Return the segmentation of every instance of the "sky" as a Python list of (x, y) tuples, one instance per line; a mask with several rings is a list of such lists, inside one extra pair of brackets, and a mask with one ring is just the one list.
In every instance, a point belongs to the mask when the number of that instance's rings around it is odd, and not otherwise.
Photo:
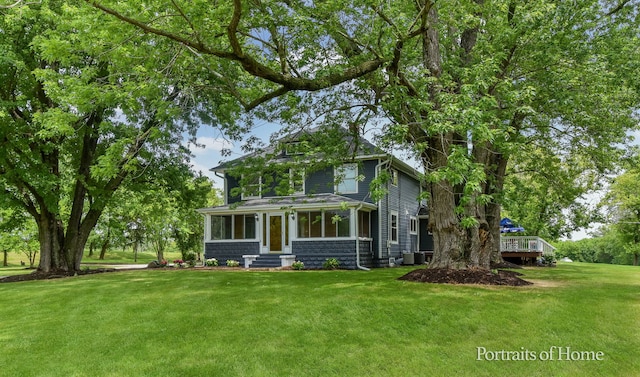
[[(226, 161), (240, 157), (245, 154), (240, 149), (242, 142), (231, 142), (218, 130), (210, 126), (205, 125), (200, 128), (197, 134), (197, 143), (204, 146), (203, 148), (197, 147), (191, 144), (189, 147), (194, 156), (192, 160), (193, 170), (197, 172), (199, 171), (213, 180), (214, 186), (220, 189), (224, 189), (224, 184), (222, 180), (209, 170), (219, 165), (222, 161)], [(278, 126), (266, 122), (258, 123), (254, 128), (252, 134), (258, 137), (264, 141), (268, 140), (269, 136), (274, 132), (278, 130)], [(222, 155), (222, 149), (228, 149), (232, 151), (232, 155), (226, 157)]]

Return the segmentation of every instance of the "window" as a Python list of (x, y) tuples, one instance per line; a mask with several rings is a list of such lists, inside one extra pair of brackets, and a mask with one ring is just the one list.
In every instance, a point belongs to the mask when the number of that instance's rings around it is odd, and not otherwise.
[(289, 169), (290, 182), (290, 186), (292, 190), (293, 195), (305, 195), (305, 177), (304, 170)]
[(325, 237), (350, 237), (350, 211), (341, 211), (333, 210), (324, 212), (325, 223)]
[(232, 222), (232, 218), (230, 215), (224, 216), (215, 216), (211, 215), (211, 240), (231, 239)]
[(292, 141), (285, 144), (284, 151), (284, 155), (289, 156), (297, 155), (301, 155), (302, 154), (301, 147), (303, 146), (300, 142), (296, 141)]
[(418, 221), (417, 218), (412, 216), (411, 218), (410, 216), (410, 234), (417, 234), (418, 225)]
[(353, 163), (349, 164), (345, 164), (339, 168), (337, 168), (335, 172), (336, 180), (335, 193), (358, 193), (358, 171), (357, 164)]
[(320, 211), (297, 211), (298, 238), (321, 237), (322, 219), (322, 215)]
[(390, 180), (392, 185), (394, 186), (398, 186), (398, 178), (399, 180), (398, 170), (396, 169), (391, 169), (390, 172)]
[(241, 215), (211, 215), (211, 239), (214, 240), (239, 239), (256, 239), (256, 222), (254, 214), (245, 214)]
[(396, 211), (391, 211), (390, 216), (390, 221), (389, 226), (390, 232), (389, 237), (391, 242), (394, 243), (398, 243), (398, 212)]
[(248, 177), (244, 177), (243, 175), (242, 182), (242, 200), (261, 198), (262, 176)]
[(298, 238), (316, 238), (327, 237), (331, 238), (338, 237), (350, 237), (350, 211), (328, 210), (323, 212), (319, 211), (297, 211)]
[(358, 214), (358, 236), (360, 237), (367, 238), (371, 238), (370, 227), (370, 212), (363, 211), (359, 211)]

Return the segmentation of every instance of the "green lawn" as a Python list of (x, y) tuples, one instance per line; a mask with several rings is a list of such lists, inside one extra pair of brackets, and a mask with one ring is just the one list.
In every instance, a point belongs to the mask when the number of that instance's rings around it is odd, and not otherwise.
[[(395, 279), (411, 269), (405, 268), (364, 271), (301, 271), (271, 272), (204, 270), (149, 270), (90, 275), (68, 279), (0, 284), (0, 376), (579, 376), (640, 376), (640, 269), (631, 266), (561, 263), (557, 268), (525, 270), (526, 277), (541, 282), (537, 286), (521, 288), (441, 285), (402, 282)], [(561, 347), (562, 352), (602, 352), (602, 360), (557, 360), (561, 355), (553, 348), (554, 360), (541, 361), (553, 347)], [(537, 360), (524, 361), (478, 360), (478, 349), (496, 357), (503, 350), (537, 355)]]

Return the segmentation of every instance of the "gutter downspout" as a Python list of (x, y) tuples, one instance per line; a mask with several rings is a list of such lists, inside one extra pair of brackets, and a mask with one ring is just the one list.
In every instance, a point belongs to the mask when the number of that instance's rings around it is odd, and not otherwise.
[(360, 262), (360, 239), (358, 233), (359, 228), (358, 225), (358, 214), (359, 210), (364, 206), (361, 202), (355, 210), (355, 219), (356, 247), (356, 265), (358, 269), (366, 271), (370, 271), (370, 269), (361, 265)]
[[(382, 220), (381, 215), (382, 199), (379, 199), (378, 202), (378, 256), (377, 254), (378, 259), (382, 259)], [(383, 165), (388, 163), (388, 160), (382, 160), (382, 158), (375, 168), (376, 175), (376, 179), (379, 175), (380, 170)], [(388, 198), (387, 203), (388, 205)]]
[(222, 179), (223, 181), (223, 203), (224, 205), (228, 205), (227, 194), (227, 180), (226, 175), (219, 175), (219, 171), (214, 171), (214, 175), (217, 177)]

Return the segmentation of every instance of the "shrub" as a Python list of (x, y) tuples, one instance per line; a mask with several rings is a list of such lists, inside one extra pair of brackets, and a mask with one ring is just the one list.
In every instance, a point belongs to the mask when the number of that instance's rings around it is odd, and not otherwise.
[(328, 258), (323, 264), (323, 268), (329, 270), (334, 270), (339, 268), (340, 264), (340, 262), (335, 258)]
[(219, 264), (216, 258), (210, 258), (205, 260), (205, 265), (211, 267), (220, 265)]
[(295, 270), (303, 270), (304, 268), (304, 263), (301, 261), (297, 261), (297, 260), (293, 262), (291, 267)]
[(227, 266), (230, 267), (237, 267), (241, 264), (238, 261), (234, 260), (227, 260), (226, 263)]
[(183, 260), (186, 262), (195, 261), (196, 259), (196, 255), (195, 253), (191, 251), (181, 253), (183, 254)]

